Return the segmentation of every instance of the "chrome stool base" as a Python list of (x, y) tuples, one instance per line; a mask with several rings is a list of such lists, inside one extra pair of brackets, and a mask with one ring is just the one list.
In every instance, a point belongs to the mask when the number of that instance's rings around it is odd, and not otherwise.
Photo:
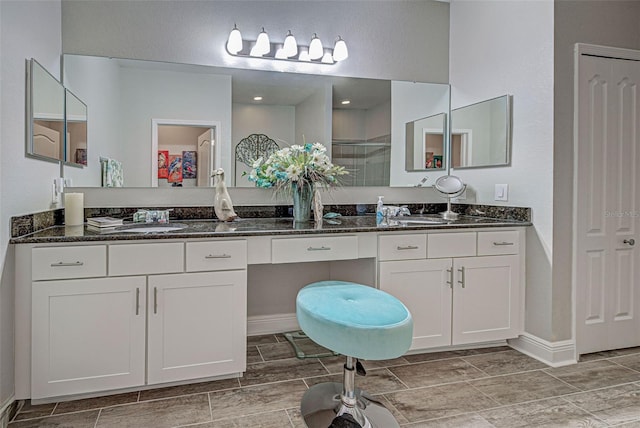
[[(306, 424), (310, 428), (327, 428), (338, 414), (338, 412), (344, 413), (341, 397), (343, 390), (343, 383), (328, 382), (315, 385), (308, 390), (303, 396), (301, 404), (301, 412)], [(370, 425), (363, 426), (363, 428), (399, 428), (399, 424), (393, 416), (390, 411), (363, 392), (359, 388), (355, 388), (355, 394), (357, 401), (357, 412), (363, 413)], [(345, 410), (351, 414), (350, 410), (355, 410), (354, 408)]]

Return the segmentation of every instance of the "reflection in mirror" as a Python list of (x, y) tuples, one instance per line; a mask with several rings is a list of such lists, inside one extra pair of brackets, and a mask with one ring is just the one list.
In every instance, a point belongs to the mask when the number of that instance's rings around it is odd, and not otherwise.
[(153, 187), (213, 187), (212, 171), (216, 168), (216, 160), (218, 156), (216, 149), (218, 123), (196, 122), (181, 121), (177, 123), (153, 119), (152, 124), (152, 159), (154, 153), (157, 157), (157, 164), (152, 169), (152, 179)]
[(441, 170), (445, 169), (444, 158), (445, 151), (446, 113), (439, 114), (406, 123), (406, 171), (426, 170), (430, 170), (434, 169)]
[(28, 66), (29, 73), (28, 77), (29, 91), (27, 99), (28, 105), (30, 134), (27, 139), (27, 155), (47, 160), (60, 161), (64, 159), (64, 100), (65, 94), (63, 85), (57, 80), (35, 60), (31, 59)]
[(351, 79), (337, 79), (333, 82), (332, 139), (331, 155), (333, 164), (345, 167), (349, 174), (341, 177), (341, 183), (346, 186), (390, 186), (391, 136), (391, 82), (385, 80), (349, 78)]
[(510, 94), (452, 110), (452, 168), (466, 168), (509, 165), (510, 161), (512, 111)]
[[(216, 168), (220, 167), (227, 171), (228, 181), (235, 186), (255, 187), (243, 174), (251, 168), (246, 163), (236, 160), (235, 147), (250, 135), (262, 134), (273, 140), (280, 148), (304, 142), (320, 142), (326, 145), (334, 163), (345, 166), (351, 173), (345, 185), (405, 186), (419, 182), (418, 175), (405, 177), (404, 164), (405, 122), (449, 110), (449, 86), (444, 84), (402, 82), (303, 74), (104, 58), (65, 54), (63, 61), (64, 83), (87, 103), (91, 125), (87, 131), (91, 146), (85, 170), (65, 169), (64, 175), (72, 178), (75, 187), (100, 186), (99, 157), (106, 157), (122, 161), (126, 187), (155, 187), (153, 177), (157, 177), (157, 151), (152, 150), (151, 121), (160, 119), (170, 121), (215, 121), (219, 123), (217, 143)], [(341, 104), (349, 99), (351, 104)]]
[(66, 109), (65, 113), (66, 129), (66, 154), (65, 158), (68, 164), (83, 166), (87, 166), (87, 106), (69, 90), (66, 90)]
[[(445, 117), (437, 118), (444, 112), (448, 113), (450, 104), (450, 87), (445, 85), (411, 82), (404, 82), (392, 81), (392, 145), (391, 168), (391, 186), (433, 186), (435, 181), (448, 167), (449, 132), (447, 127)], [(440, 145), (442, 152), (442, 158), (435, 158), (436, 154), (434, 148), (434, 159), (441, 162), (442, 168), (421, 169), (417, 168), (407, 171), (407, 158), (414, 156), (415, 143), (408, 149), (407, 144), (407, 123), (430, 117), (435, 117), (433, 126), (442, 130), (444, 137), (444, 142)], [(427, 127), (431, 126), (431, 119), (425, 120)], [(421, 133), (422, 122), (412, 128), (419, 128)], [(418, 147), (422, 153), (421, 147), (422, 143), (418, 143)], [(413, 151), (409, 155), (407, 151)]]

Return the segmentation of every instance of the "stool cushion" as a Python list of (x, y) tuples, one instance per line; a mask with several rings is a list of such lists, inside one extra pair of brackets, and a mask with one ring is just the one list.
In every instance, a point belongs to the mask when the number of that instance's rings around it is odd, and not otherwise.
[(379, 360), (395, 358), (404, 354), (409, 348), (412, 342), (413, 324), (409, 311), (398, 299), (383, 291), (365, 285), (341, 281), (321, 281), (306, 286), (300, 290), (297, 296), (296, 307), (297, 318), (301, 328), (313, 341), (331, 350), (347, 356), (371, 360)]

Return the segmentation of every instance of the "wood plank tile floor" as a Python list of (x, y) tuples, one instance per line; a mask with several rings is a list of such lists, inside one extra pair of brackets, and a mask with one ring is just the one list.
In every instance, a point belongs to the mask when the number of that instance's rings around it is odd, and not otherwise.
[[(549, 367), (508, 347), (503, 347), (409, 355), (391, 360), (365, 362), (368, 376), (356, 378), (357, 385), (380, 399), (394, 414), (402, 427), (412, 428), (591, 427), (610, 427), (640, 428), (640, 347), (585, 355), (577, 365), (558, 368)], [(343, 357), (298, 360), (282, 335), (267, 335), (248, 338), (248, 369), (242, 378), (168, 387), (80, 400), (38, 405), (25, 402), (9, 425), (10, 428), (41, 427), (97, 428), (110, 427), (162, 428), (168, 427), (219, 428), (305, 428), (299, 409), (300, 400), (306, 388), (321, 382), (341, 380)], [(302, 341), (299, 345), (309, 353), (320, 351), (315, 343)]]

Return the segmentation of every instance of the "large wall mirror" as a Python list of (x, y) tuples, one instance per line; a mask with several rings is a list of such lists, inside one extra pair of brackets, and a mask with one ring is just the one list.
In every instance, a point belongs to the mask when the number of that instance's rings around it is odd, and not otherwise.
[(27, 65), (28, 81), (27, 90), (28, 133), (26, 144), (26, 152), (28, 156), (56, 162), (63, 161), (65, 153), (64, 148), (65, 137), (64, 130), (65, 89), (60, 82), (35, 60), (31, 58)]
[[(450, 85), (286, 73), (74, 55), (63, 55), (63, 73), (65, 85), (87, 103), (90, 126), (87, 137), (91, 150), (86, 152), (86, 169), (65, 168), (64, 175), (78, 187), (101, 187), (100, 159), (114, 159), (121, 163), (126, 187), (159, 187), (170, 186), (191, 187), (210, 186), (209, 169), (221, 167), (227, 171), (229, 186), (254, 187), (247, 179), (247, 150), (281, 147), (305, 142), (320, 142), (326, 145), (334, 163), (344, 165), (350, 172), (344, 184), (348, 186), (415, 186), (429, 171), (406, 170), (405, 123), (449, 112)], [(183, 135), (164, 140), (155, 134), (153, 123), (186, 127)], [(182, 177), (170, 178), (174, 168), (182, 168)], [(199, 163), (199, 158), (205, 156), (206, 162)], [(191, 170), (185, 171), (185, 159)], [(197, 151), (203, 147), (207, 149), (203, 154)], [(445, 142), (442, 153), (448, 153)]]
[(452, 110), (451, 115), (451, 168), (468, 168), (509, 165), (512, 139), (512, 96), (506, 95)]

